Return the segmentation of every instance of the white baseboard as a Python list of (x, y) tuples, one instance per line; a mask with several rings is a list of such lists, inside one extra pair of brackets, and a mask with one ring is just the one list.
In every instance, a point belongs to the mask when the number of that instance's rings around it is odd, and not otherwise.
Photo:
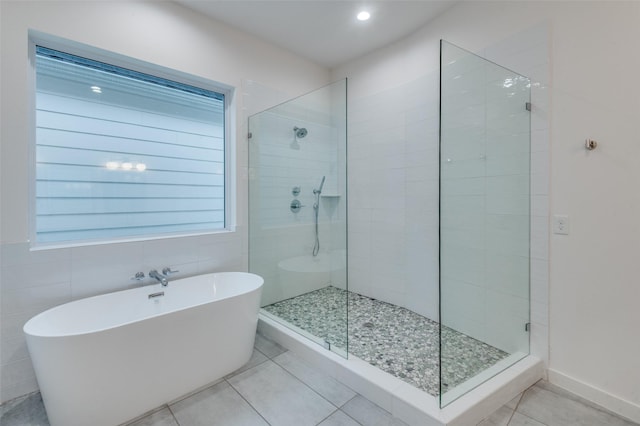
[(640, 423), (640, 405), (611, 394), (552, 369), (548, 369), (548, 381), (577, 395), (610, 411), (635, 422)]

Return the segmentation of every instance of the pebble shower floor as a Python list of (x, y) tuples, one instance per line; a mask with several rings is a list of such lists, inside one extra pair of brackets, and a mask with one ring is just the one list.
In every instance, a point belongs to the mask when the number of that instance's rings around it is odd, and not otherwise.
[[(263, 307), (266, 311), (315, 336), (323, 339), (332, 345), (346, 350), (347, 344), (347, 295), (349, 306), (348, 352), (363, 360), (397, 377), (434, 396), (439, 396), (439, 324), (407, 309), (331, 286)], [(445, 367), (442, 372), (443, 392), (451, 389), (508, 356), (505, 352), (447, 327), (442, 327), (444, 341), (442, 357)]]

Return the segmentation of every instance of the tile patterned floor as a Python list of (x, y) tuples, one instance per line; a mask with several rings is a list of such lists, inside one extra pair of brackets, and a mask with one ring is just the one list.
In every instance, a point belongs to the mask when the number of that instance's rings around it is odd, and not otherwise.
[(478, 426), (638, 426), (639, 424), (622, 418), (611, 412), (565, 390), (545, 381), (540, 381), (505, 405), (481, 422)]
[[(219, 425), (228, 426), (383, 426), (391, 425), (400, 426), (406, 424), (337, 381), (308, 366), (299, 357), (257, 334), (254, 353), (247, 365), (207, 388), (170, 405), (161, 407), (151, 413), (126, 425), (129, 426), (205, 426)], [(478, 426), (639, 426), (615, 416), (563, 390), (545, 382), (539, 382), (481, 422)], [(39, 392), (0, 406), (0, 426), (49, 426)]]
[[(439, 395), (439, 361), (439, 324), (407, 309), (351, 292), (329, 286), (324, 288), (264, 307), (266, 311), (342, 349), (347, 349), (347, 294), (349, 306), (348, 317), (349, 322), (348, 349), (350, 353), (434, 396)], [(443, 390), (451, 389), (508, 356), (505, 352), (447, 327), (443, 327), (442, 362)]]

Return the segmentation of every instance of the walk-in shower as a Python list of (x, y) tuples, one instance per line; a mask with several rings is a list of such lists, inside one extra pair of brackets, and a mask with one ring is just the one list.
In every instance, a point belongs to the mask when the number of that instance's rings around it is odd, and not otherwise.
[[(265, 276), (263, 314), (339, 355), (358, 358), (435, 398), (442, 408), (529, 354), (529, 156), (529, 79), (448, 43), (441, 43), (441, 69), (398, 87), (350, 98), (348, 118), (346, 114), (346, 82), (338, 82), (249, 118), (250, 134), (250, 271)], [(301, 116), (312, 140), (295, 151), (288, 149), (291, 128), (298, 134)], [(300, 204), (313, 206), (294, 215), (287, 210), (287, 191), (293, 185), (301, 186)], [(349, 118), (348, 156), (346, 127)]]

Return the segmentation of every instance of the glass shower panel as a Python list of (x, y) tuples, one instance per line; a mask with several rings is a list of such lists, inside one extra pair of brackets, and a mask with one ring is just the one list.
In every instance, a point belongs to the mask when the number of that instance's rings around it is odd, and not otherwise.
[(530, 83), (528, 78), (443, 41), (441, 46), (440, 199), (440, 346), (441, 406), (444, 406), (527, 355), (529, 351), (529, 334), (530, 172)]
[(345, 357), (348, 349), (347, 333), (346, 204), (346, 79), (337, 82), (249, 117), (249, 270), (264, 277), (261, 313), (281, 323), (323, 346)]

